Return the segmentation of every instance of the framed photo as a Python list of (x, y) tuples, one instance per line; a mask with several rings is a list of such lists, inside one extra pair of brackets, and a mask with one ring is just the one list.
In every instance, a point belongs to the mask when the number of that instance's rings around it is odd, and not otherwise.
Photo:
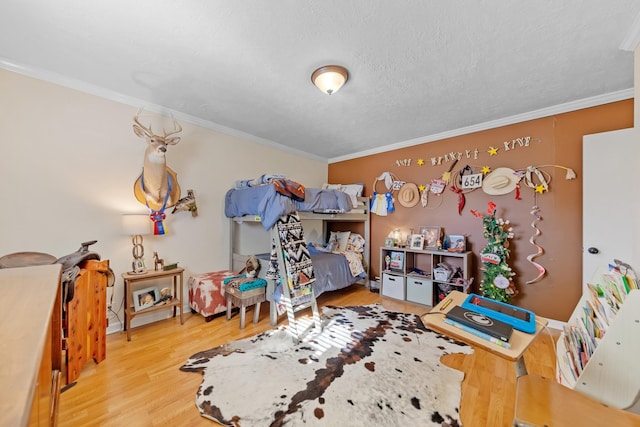
[(404, 264), (404, 253), (402, 252), (392, 252), (394, 251), (390, 252), (389, 268), (393, 270), (403, 270)]
[(424, 249), (438, 249), (438, 240), (440, 239), (441, 231), (441, 227), (435, 226), (421, 226), (419, 230), (419, 234), (423, 236), (424, 240)]
[(150, 287), (138, 290), (133, 292), (134, 307), (135, 311), (139, 311), (153, 306), (159, 299), (159, 290), (155, 287)]
[(392, 238), (385, 238), (384, 242), (384, 246), (387, 247), (394, 247), (395, 245), (395, 240)]
[(413, 249), (418, 249), (422, 250), (423, 249), (424, 241), (424, 236), (420, 234), (413, 234), (412, 236), (411, 234), (410, 247)]
[(464, 235), (447, 235), (445, 238), (445, 243), (443, 247), (450, 252), (462, 252), (466, 251), (466, 240)]

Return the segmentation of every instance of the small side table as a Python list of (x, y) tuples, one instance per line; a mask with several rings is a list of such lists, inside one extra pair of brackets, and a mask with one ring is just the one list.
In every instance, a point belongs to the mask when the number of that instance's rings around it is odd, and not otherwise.
[[(131, 340), (130, 330), (131, 330), (130, 324), (132, 319), (138, 315), (145, 314), (168, 308), (173, 308), (173, 317), (176, 317), (176, 309), (178, 309), (180, 314), (180, 324), (184, 323), (182, 302), (183, 290), (183, 268), (176, 268), (171, 270), (163, 271), (145, 270), (144, 274), (135, 274), (127, 272), (122, 274), (124, 282), (125, 301), (124, 316), (125, 321), (124, 326), (127, 333), (127, 341)], [(137, 312), (134, 310), (132, 294), (132, 286), (134, 283), (152, 280), (162, 278), (172, 278), (173, 288), (173, 298), (169, 301), (161, 305), (153, 306)]]
[(548, 320), (540, 316), (536, 316), (536, 332), (529, 334), (516, 330), (514, 330), (510, 340), (511, 348), (507, 349), (456, 327), (448, 324), (444, 322), (445, 315), (452, 308), (457, 305), (461, 305), (468, 296), (468, 295), (459, 291), (452, 291), (448, 296), (434, 307), (431, 312), (424, 315), (421, 318), (425, 326), (440, 333), (454, 338), (466, 343), (471, 346), (481, 348), (505, 359), (515, 362), (516, 372), (516, 376), (519, 377), (527, 374), (526, 366), (524, 361), (523, 354), (529, 346), (547, 324)]

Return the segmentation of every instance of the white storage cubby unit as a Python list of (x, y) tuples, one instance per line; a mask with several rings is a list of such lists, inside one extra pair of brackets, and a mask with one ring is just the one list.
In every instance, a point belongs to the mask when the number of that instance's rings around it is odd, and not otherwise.
[[(557, 352), (556, 378), (559, 383), (574, 389), (603, 403), (614, 407), (640, 413), (640, 370), (638, 364), (640, 353), (640, 290), (629, 291), (617, 313), (607, 310), (608, 325), (602, 337), (595, 340), (595, 348), (582, 368), (575, 368), (576, 361), (569, 347), (576, 348), (569, 337), (572, 328), (585, 332), (585, 308), (589, 309), (589, 304), (593, 305), (593, 299), (595, 298), (606, 304), (606, 298), (598, 297), (586, 290), (576, 307), (556, 344)], [(591, 283), (601, 283), (595, 276)]]
[[(435, 305), (438, 301), (438, 295), (444, 295), (451, 290), (463, 291), (462, 286), (456, 284), (454, 280), (434, 275), (434, 269), (437, 269), (439, 264), (444, 263), (453, 269), (460, 268), (462, 273), (462, 278), (467, 281), (470, 279), (471, 265), (471, 252), (454, 252), (431, 250), (420, 250), (407, 247), (380, 247), (381, 294), (384, 296), (430, 306)], [(390, 264), (387, 269), (386, 256), (390, 257)]]

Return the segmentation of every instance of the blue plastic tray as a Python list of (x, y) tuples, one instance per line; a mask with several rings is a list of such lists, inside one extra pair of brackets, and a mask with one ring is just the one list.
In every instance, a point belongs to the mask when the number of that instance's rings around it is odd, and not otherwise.
[(494, 300), (478, 295), (471, 293), (461, 305), (464, 309), (475, 311), (484, 315), (512, 325), (514, 329), (527, 333), (534, 333), (536, 330), (535, 319), (535, 315), (532, 311)]

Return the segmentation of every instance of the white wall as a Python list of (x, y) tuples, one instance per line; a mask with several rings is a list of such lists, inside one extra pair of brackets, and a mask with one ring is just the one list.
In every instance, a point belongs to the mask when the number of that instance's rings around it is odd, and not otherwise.
[[(131, 269), (131, 238), (121, 234), (120, 219), (122, 213), (147, 213), (146, 207), (138, 202), (133, 195), (133, 183), (141, 171), (145, 144), (132, 131), (132, 119), (140, 105), (123, 104), (9, 71), (0, 69), (0, 192), (3, 201), (0, 210), (0, 256), (20, 251), (43, 252), (59, 257), (75, 251), (83, 241), (99, 240), (91, 249), (108, 259), (116, 275), (113, 308), (121, 308), (123, 293), (121, 273)], [(183, 196), (189, 188), (195, 191), (199, 216), (194, 218), (188, 212), (167, 213), (167, 236), (146, 236), (144, 240), (146, 265), (152, 267), (152, 252), (156, 250), (166, 263), (178, 262), (185, 269), (185, 296), (187, 279), (192, 274), (225, 269), (229, 266), (229, 221), (224, 215), (224, 195), (237, 179), (253, 178), (265, 173), (281, 173), (307, 186), (319, 186), (327, 180), (327, 163), (303, 157), (181, 121), (182, 129), (180, 144), (168, 147), (167, 164), (177, 172)], [(169, 118), (145, 113), (146, 118), (153, 121), (155, 130), (172, 126)], [(133, 326), (152, 320), (152, 315), (135, 317)], [(116, 322), (112, 317), (110, 331)]]

